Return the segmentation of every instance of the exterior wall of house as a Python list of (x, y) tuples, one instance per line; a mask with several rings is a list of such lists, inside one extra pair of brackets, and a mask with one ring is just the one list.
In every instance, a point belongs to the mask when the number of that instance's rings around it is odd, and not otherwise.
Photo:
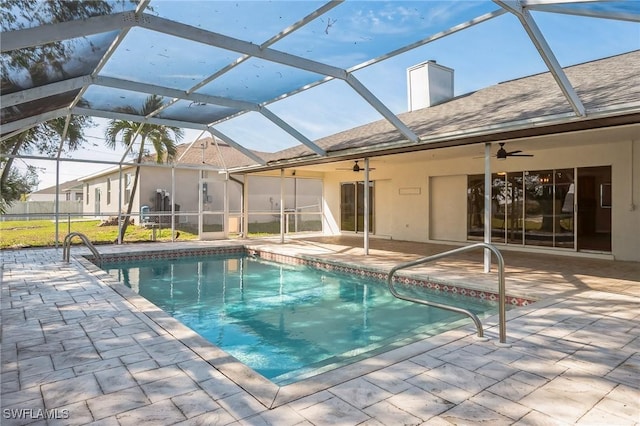
[[(90, 195), (83, 201), (85, 214), (96, 214), (96, 190), (100, 191), (99, 211), (101, 215), (114, 216), (118, 215), (119, 197), (122, 189), (122, 200), (121, 211), (126, 212), (128, 205), (127, 182), (130, 180), (129, 191), (132, 187), (135, 174), (135, 168), (124, 168), (122, 175), (122, 185), (120, 181), (120, 174), (117, 170), (109, 174), (102, 175), (85, 181), (85, 196)], [(132, 209), (132, 215), (138, 215), (142, 206), (148, 206), (154, 211), (156, 193), (158, 189), (170, 195), (172, 188), (171, 168), (142, 167), (137, 190)], [(176, 169), (175, 174), (175, 192), (173, 202), (180, 205), (181, 212), (198, 212), (198, 172), (194, 170)], [(111, 182), (109, 191), (108, 180)], [(129, 179), (126, 175), (131, 174)], [(106, 196), (110, 192), (110, 197)]]
[[(197, 228), (198, 223), (199, 183), (199, 171), (188, 169), (175, 169), (175, 192), (171, 198), (172, 184), (171, 168), (143, 167), (140, 172), (140, 177), (132, 209), (132, 214), (136, 223), (141, 223), (139, 216), (142, 206), (148, 206), (150, 214), (156, 211), (156, 195), (159, 191), (162, 196), (169, 196), (177, 206), (176, 213), (179, 217), (179, 223), (188, 223)], [(127, 174), (130, 174), (130, 188), (132, 188), (135, 172), (135, 168), (124, 168), (122, 175), (122, 185), (120, 185), (120, 176), (117, 170), (111, 173), (95, 177), (84, 182), (85, 197), (88, 192), (89, 197), (82, 202), (85, 215), (96, 215), (98, 211), (101, 217), (105, 219), (110, 216), (118, 216), (119, 196), (122, 187), (122, 212), (126, 212), (128, 199), (126, 186)], [(230, 199), (230, 211), (240, 211), (240, 201), (241, 193), (240, 186), (234, 182), (229, 182), (228, 192)], [(96, 210), (96, 189), (100, 192), (99, 208)], [(216, 173), (212, 178), (217, 179), (223, 178)], [(169, 202), (167, 213), (171, 211), (171, 206)], [(209, 194), (217, 198), (219, 194)], [(109, 182), (111, 188), (108, 192)], [(106, 196), (110, 191), (110, 197)]]
[[(119, 173), (116, 173), (96, 178), (86, 182), (84, 187), (83, 212), (85, 216), (93, 216), (106, 219), (110, 216), (117, 216), (118, 208), (118, 202), (117, 193)], [(111, 178), (111, 199), (108, 201), (108, 178)]]
[[(371, 166), (376, 168), (371, 174), (375, 190), (374, 213), (374, 229), (377, 236), (420, 242), (467, 242), (467, 177), (484, 173), (484, 159), (470, 156), (443, 158), (438, 150), (418, 153), (371, 159)], [(611, 253), (616, 259), (640, 261), (640, 126), (550, 136), (518, 141), (520, 147), (524, 145), (527, 152), (535, 157), (510, 157), (503, 162), (493, 158), (491, 163), (492, 173), (578, 168), (600, 166), (611, 166)], [(363, 173), (340, 172), (325, 174), (324, 189), (326, 206), (325, 233), (336, 234), (340, 228), (340, 183), (363, 179)], [(491, 148), (494, 155), (498, 147), (495, 143)], [(483, 145), (478, 144), (478, 153), (483, 152)], [(534, 246), (518, 246), (525, 248)]]

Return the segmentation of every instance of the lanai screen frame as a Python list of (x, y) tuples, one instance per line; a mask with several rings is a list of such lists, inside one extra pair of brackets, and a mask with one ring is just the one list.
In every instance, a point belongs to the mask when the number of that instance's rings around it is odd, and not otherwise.
[[(357, 71), (509, 13), (517, 18), (562, 92), (575, 117), (585, 117), (585, 108), (532, 15), (531, 10), (634, 22), (640, 22), (640, 16), (629, 2), (563, 1), (533, 0), (510, 1), (494, 0), (490, 11), (355, 65), (343, 68), (273, 49), (271, 46), (327, 15), (328, 12), (348, 3), (341, 1), (328, 1), (260, 44), (205, 30), (150, 13), (151, 0), (142, 0), (134, 9), (108, 15), (95, 16), (81, 21), (72, 21), (5, 32), (2, 36), (2, 53), (49, 43), (111, 31), (118, 32), (91, 73), (2, 95), (2, 109), (45, 100), (49, 97), (76, 93), (68, 104), (33, 116), (25, 116), (2, 124), (1, 139), (6, 139), (52, 118), (66, 117), (67, 126), (73, 114), (112, 119), (125, 119), (141, 123), (160, 124), (203, 131), (235, 148), (254, 161), (257, 165), (235, 169), (201, 168), (229, 173), (247, 173), (260, 168), (277, 168), (277, 163), (258, 155), (216, 128), (217, 125), (249, 112), (256, 112), (277, 126), (311, 151), (303, 161), (338, 161), (346, 158), (337, 153), (329, 153), (305, 136), (293, 126), (271, 111), (268, 106), (288, 97), (336, 79), (344, 81), (353, 91), (370, 105), (412, 144), (425, 142), (404, 123), (353, 74)], [(241, 56), (184, 90), (105, 76), (101, 72), (121, 46), (128, 33), (136, 27), (236, 53)], [(254, 58), (317, 74), (320, 78), (262, 101), (250, 102), (233, 96), (225, 97), (200, 93), (199, 89), (229, 73), (245, 62)], [(94, 109), (82, 105), (83, 96), (92, 86), (148, 94), (154, 94), (172, 99), (168, 104), (144, 117), (120, 112)], [(218, 106), (224, 110), (216, 119), (204, 123), (200, 122), (162, 118), (163, 112), (179, 101)], [(61, 158), (66, 136), (66, 127), (56, 157), (56, 186), (59, 186), (60, 161), (75, 161)], [(119, 162), (100, 162), (118, 166), (138, 164), (124, 161), (130, 145)], [(56, 244), (58, 240), (58, 191), (56, 191)], [(365, 224), (365, 251), (368, 251), (369, 224)], [(18, 159), (50, 159), (42, 157), (17, 155)], [(181, 168), (185, 166), (172, 164), (160, 167)], [(286, 165), (295, 167), (295, 161)], [(489, 155), (488, 143), (485, 152)]]

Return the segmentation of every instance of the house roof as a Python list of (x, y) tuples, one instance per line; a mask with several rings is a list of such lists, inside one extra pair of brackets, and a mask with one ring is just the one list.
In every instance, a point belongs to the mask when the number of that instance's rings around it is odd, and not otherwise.
[[(564, 68), (567, 76), (583, 101), (587, 112), (586, 117), (578, 118), (574, 116), (561, 91), (550, 73), (543, 73), (501, 83), (453, 99), (445, 103), (398, 115), (420, 138), (420, 142), (412, 143), (385, 120), (380, 120), (314, 141), (334, 157), (350, 154), (362, 156), (365, 151), (367, 155), (393, 150), (397, 152), (467, 143), (474, 143), (521, 135), (533, 135), (559, 131), (558, 123), (571, 124), (570, 130), (587, 129), (612, 124), (638, 123), (640, 118), (640, 50)], [(270, 155), (270, 163), (272, 167), (295, 160), (303, 160), (313, 155), (312, 151), (302, 144)], [(615, 121), (606, 119), (611, 115), (618, 117)]]
[[(201, 138), (193, 142), (183, 143), (176, 146), (176, 155), (173, 164), (180, 168), (199, 168), (203, 165), (210, 169), (217, 170), (225, 170), (229, 168), (241, 168), (257, 164), (256, 162), (228, 144), (216, 139), (216, 144), (211, 136), (206, 138)], [(120, 167), (116, 166), (80, 178), (79, 181), (85, 181), (111, 174), (118, 171)], [(149, 154), (144, 156), (141, 164), (148, 166), (158, 166), (155, 155)], [(258, 151), (249, 151), (265, 158), (271, 154)], [(125, 170), (135, 167), (135, 163), (127, 163), (122, 167)], [(169, 164), (162, 164), (161, 167), (169, 167)]]
[[(74, 190), (82, 191), (82, 183), (77, 179), (73, 180), (62, 183), (60, 183), (59, 188), (59, 193), (68, 192)], [(56, 187), (55, 185), (30, 193), (33, 194), (56, 194)]]
[[(227, 144), (217, 139), (215, 144), (213, 138), (208, 137), (199, 139), (192, 143), (184, 143), (177, 146), (176, 164), (191, 165), (205, 164), (212, 167), (221, 169), (232, 168), (239, 168), (257, 164), (254, 160)], [(272, 154), (251, 150), (249, 151), (264, 158)], [(145, 162), (151, 162), (155, 161), (153, 155), (145, 157)]]

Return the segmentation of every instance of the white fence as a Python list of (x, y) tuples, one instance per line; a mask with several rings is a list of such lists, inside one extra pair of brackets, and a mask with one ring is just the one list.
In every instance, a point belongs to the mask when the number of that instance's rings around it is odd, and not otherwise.
[[(41, 219), (54, 218), (55, 212), (55, 202), (51, 201), (29, 201), (25, 202), (14, 202), (12, 206), (7, 209), (6, 214), (2, 214), (2, 221), (15, 220), (36, 220)], [(59, 201), (59, 214), (68, 214), (81, 215), (83, 211), (82, 201)]]

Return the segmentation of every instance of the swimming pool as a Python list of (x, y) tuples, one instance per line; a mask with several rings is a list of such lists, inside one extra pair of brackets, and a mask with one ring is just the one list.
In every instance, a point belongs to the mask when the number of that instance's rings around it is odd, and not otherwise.
[[(395, 299), (389, 292), (383, 280), (318, 269), (303, 265), (283, 264), (241, 254), (225, 254), (165, 260), (141, 260), (104, 264), (103, 268), (112, 276), (214, 344), (278, 385), (285, 385), (441, 332), (469, 322), (463, 315)], [(481, 317), (496, 314), (497, 304), (478, 298), (431, 290), (414, 286), (402, 286), (405, 293), (429, 298), (434, 301), (466, 307)]]

